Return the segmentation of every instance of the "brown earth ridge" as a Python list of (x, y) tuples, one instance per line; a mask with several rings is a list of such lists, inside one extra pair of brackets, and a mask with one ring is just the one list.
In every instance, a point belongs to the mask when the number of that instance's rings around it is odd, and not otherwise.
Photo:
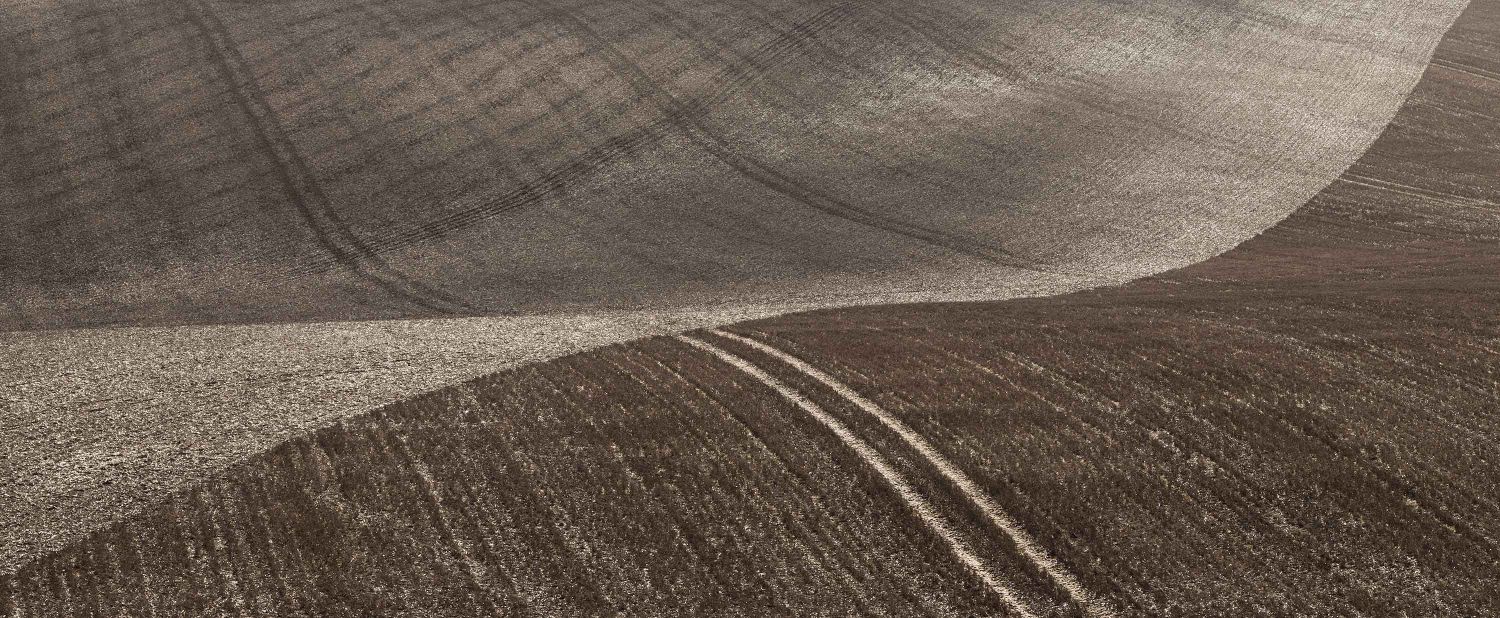
[[(737, 324), (722, 331), (631, 342), (489, 375), (348, 419), (231, 466), (215, 478), (0, 576), (0, 611), (7, 615), (477, 615), (886, 614), (1185, 615), (1500, 615), (1500, 501), (1500, 275), (1500, 0), (1478, 0), (1448, 30), (1420, 82), (1376, 142), (1342, 175), (1284, 221), (1220, 257), (1121, 286), (1044, 298), (827, 309)], [(918, 435), (1045, 551), (1068, 576), (1061, 579), (898, 427)], [(739, 336), (799, 359), (842, 388)], [(913, 500), (930, 506), (943, 523), (924, 521)], [(871, 405), (904, 423), (894, 428), (870, 411)], [(758, 368), (754, 375), (713, 350)]]
[(990, 300), (1076, 291), (1150, 275), (1224, 252), (1285, 217), (1348, 168), (1397, 113), (1465, 1), (1339, 0), (1324, 3), (1043, 0), (997, 3), (794, 0), (624, 3), (416, 0), (331, 1), (31, 0), (0, 5), (0, 391), (0, 569), (3, 574), (292, 438), (392, 402), (497, 371), (629, 340), (819, 308), (918, 301)]
[(902, 2), (809, 0), (592, 2), (571, 0), (295, 0), (244, 2), (233, 0), (30, 0), (0, 6), (0, 404), (0, 574), (195, 484), (248, 457), (342, 418), (477, 376), (623, 341), (817, 308), (919, 301), (990, 300), (1073, 291), (1151, 275), (1226, 251), (1286, 216), (1342, 172), (1373, 142), (1412, 89), (1463, 0), (1336, 0), (1324, 3), (1055, 0)]

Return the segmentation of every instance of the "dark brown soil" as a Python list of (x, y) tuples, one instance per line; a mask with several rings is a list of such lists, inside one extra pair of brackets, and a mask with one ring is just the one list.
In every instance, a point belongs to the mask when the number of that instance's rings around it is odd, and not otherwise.
[[(1285, 222), (1220, 258), (1124, 286), (1058, 297), (989, 303), (909, 305), (828, 310), (742, 324), (731, 329), (796, 355), (893, 412), (938, 447), (1097, 595), (1128, 615), (1500, 615), (1500, 321), (1500, 1), (1475, 1), (1442, 43), (1423, 80), (1377, 143), (1350, 170)], [(857, 456), (775, 393), (728, 365), (672, 339), (651, 339), (502, 373), (395, 405), (284, 445), (183, 496), (0, 578), (0, 613), (12, 615), (195, 614), (322, 615), (532, 613), (557, 615), (994, 614), (1005, 610)], [(892, 459), (1039, 611), (1078, 611), (920, 457), (838, 395), (777, 360), (721, 337), (702, 335), (803, 391)]]

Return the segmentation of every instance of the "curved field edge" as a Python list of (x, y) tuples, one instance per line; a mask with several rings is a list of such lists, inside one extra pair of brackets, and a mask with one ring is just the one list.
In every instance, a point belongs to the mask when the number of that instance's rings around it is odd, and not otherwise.
[[(10, 455), (14, 481), (0, 489), (0, 515), (6, 523), (0, 557), (4, 571), (119, 517), (153, 505), (161, 495), (180, 489), (251, 454), (336, 419), (462, 379), (610, 342), (808, 308), (808, 305), (770, 307), (712, 307), (695, 313), (605, 312), (483, 319), (77, 331), (0, 335), (22, 369), (7, 385), (6, 440), (16, 444)], [(887, 289), (875, 297), (838, 296), (836, 304), (858, 304), (907, 299), (934, 299), (929, 293)], [(953, 300), (986, 297), (982, 283), (955, 284), (944, 276)], [(1062, 291), (1039, 284), (1015, 292), (1025, 295)]]
[[(1093, 588), (1135, 612), (1192, 614), (1210, 611), (1496, 613), (1496, 585), (1484, 573), (1496, 557), (1494, 448), (1500, 327), (1496, 322), (1500, 187), (1488, 172), (1499, 166), (1495, 48), (1500, 2), (1475, 2), (1445, 38), (1427, 74), (1382, 137), (1345, 175), (1283, 223), (1235, 251), (1200, 265), (1117, 288), (1046, 299), (819, 311), (742, 325), (733, 330), (789, 348), (899, 414), (928, 435)], [(527, 367), (413, 399), (292, 441), (152, 510), (29, 564), (5, 581), (7, 610), (165, 603), (195, 608), (233, 608), (238, 603), (354, 611), (396, 603), (440, 614), (501, 605), (670, 612), (688, 607), (878, 607), (956, 612), (992, 604), (921, 536), (874, 547), (884, 534), (911, 534), (897, 505), (859, 477), (860, 464), (733, 375), (662, 340), (646, 340)], [(1042, 597), (1050, 591), (1023, 564), (1011, 574)], [(506, 553), (506, 546), (540, 534), (539, 546)], [(784, 375), (837, 410), (837, 399)], [(183, 587), (141, 586), (156, 574)], [(871, 556), (891, 557), (891, 572), (877, 571)], [(556, 581), (589, 582), (589, 586), (556, 591)], [(880, 584), (847, 587), (856, 573)], [(133, 546), (161, 549), (148, 562)]]
[[(12, 214), (0, 328), (276, 322), (710, 306), (725, 298), (772, 304), (795, 298), (835, 305), (878, 301), (886, 288), (926, 290), (927, 300), (977, 300), (1060, 291), (1157, 272), (1225, 250), (1299, 206), (1362, 151), (1402, 101), (1462, 0), (1302, 5), (1274, 2), (1191, 7), (1174, 0), (1138, 4), (974, 3), (964, 0), (919, 7), (900, 2), (654, 3), (611, 7), (519, 1), (504, 5), (456, 6), (436, 0), (347, 7), (147, 0), (90, 6), (88, 0), (46, 0), (7, 8), (5, 109), (8, 189), (0, 206)], [(135, 80), (131, 60), (158, 70)]]

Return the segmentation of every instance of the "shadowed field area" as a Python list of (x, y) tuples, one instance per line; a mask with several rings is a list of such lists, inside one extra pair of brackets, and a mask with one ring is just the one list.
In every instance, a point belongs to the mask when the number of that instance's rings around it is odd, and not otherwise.
[(1390, 119), (1461, 1), (1296, 3), (1090, 2), (761, 2), (386, 1), (39, 0), (0, 7), (0, 101), (6, 139), (1, 142), (0, 331), (98, 326), (145, 326), (527, 314), (612, 308), (665, 310), (734, 304), (866, 304), (917, 293), (925, 300), (994, 298), (1115, 283), (1205, 259), (1232, 247), (1285, 216), (1345, 168)]
[(823, 310), (752, 321), (682, 339), (650, 338), (505, 371), (394, 404), (283, 443), (159, 504), (32, 561), (0, 580), (0, 609), (11, 614), (112, 614), (146, 609), (169, 614), (698, 614), (1487, 615), (1500, 615), (1500, 501), (1500, 312), (1500, 1), (1473, 2), (1439, 45), (1421, 81), (1369, 151), (1290, 217), (1240, 247), (1206, 262), (1112, 288), (1004, 302), (888, 305)]
[(480, 376), (625, 341), (819, 308), (929, 301), (990, 300), (1062, 293), (1128, 281), (1213, 257), (1264, 230), (1326, 187), (1382, 132), (1421, 74), (1464, 1), (1030, 2), (707, 2), (421, 1), (27, 0), (0, 4), (0, 375), (0, 572), (9, 572), (288, 440), (384, 405)]

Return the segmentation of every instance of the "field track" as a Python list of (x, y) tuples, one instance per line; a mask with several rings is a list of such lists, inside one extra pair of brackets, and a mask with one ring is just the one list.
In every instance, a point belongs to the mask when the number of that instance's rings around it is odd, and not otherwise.
[(1301, 6), (1270, 1), (1202, 6), (1180, 2), (951, 4), (776, 2), (585, 4), (290, 0), (278, 3), (148, 0), (103, 5), (77, 0), (42, 0), (0, 6), (0, 102), (6, 139), (0, 141), (0, 348), (0, 436), (10, 447), (0, 497), (0, 571), (7, 572), (286, 440), (376, 407), (485, 374), (618, 342), (821, 307), (1052, 294), (1129, 280), (1223, 252), (1283, 217), (1336, 177), (1377, 136), (1409, 92), (1462, 1), (1350, 2)]
[(710, 353), (755, 378), (801, 408), (830, 430), (849, 448), (856, 452), (866, 464), (878, 471), (925, 524), (948, 543), (956, 557), (979, 577), (1016, 614), (1030, 617), (1035, 616), (1024, 602), (1010, 586), (1000, 581), (965, 542), (955, 537), (951, 527), (930, 503), (871, 446), (856, 436), (842, 423), (802, 395), (747, 361), (699, 339), (679, 336), (679, 340)]
[(1095, 600), (1071, 574), (1041, 547), (1008, 515), (995, 505), (975, 483), (940, 454), (924, 439), (880, 407), (825, 373), (795, 357), (759, 341), (715, 329), (714, 334), (737, 341), (785, 362), (831, 389), (864, 411), (879, 419), (882, 424), (898, 435), (951, 483), (1001, 531), (1005, 534), (1035, 566), (1047, 574), (1057, 585), (1068, 593), (1070, 599), (1096, 616), (1110, 616), (1114, 613), (1105, 605)]
[[(477, 83), (456, 60), (497, 41), (469, 36), (503, 21), (477, 6), (405, 13), (394, 4), (360, 3), (321, 15), (318, 2), (267, 10), (210, 2), (136, 4), (141, 32), (95, 27), (105, 9), (69, 5), (72, 32), (3, 31), (0, 110), (7, 111), (3, 207), (47, 206), (6, 231), (7, 359), (3, 436), (9, 442), (0, 615), (686, 615), (1245, 615), (1500, 615), (1500, 423), (1500, 46), (1500, 1), (1476, 0), (1452, 23), (1411, 94), (1392, 81), (1422, 42), (1356, 37), (1304, 48), (1310, 80), (1359, 60), (1379, 66), (1307, 101), (1307, 115), (1255, 130), (1251, 106), (1164, 119), (1112, 87), (1133, 77), (1100, 69), (1053, 82), (1026, 71), (1063, 60), (1081, 30), (1054, 29), (1088, 9), (995, 16), (996, 33), (1029, 25), (1043, 33), (1004, 50), (946, 37), (967, 4), (929, 13), (880, 3), (754, 14), (773, 36), (724, 31), (713, 63), (690, 63), (652, 27), (702, 35), (701, 19), (661, 3), (557, 12), (529, 2), (511, 35), (544, 59)], [(1008, 71), (1044, 85), (1012, 91), (1030, 115), (943, 130), (919, 152), (966, 160), (965, 131), (1064, 154), (1040, 162), (1034, 177), (966, 178), (878, 181), (875, 174), (921, 167), (808, 110), (787, 112), (786, 126), (754, 116), (809, 91), (843, 106), (851, 93), (813, 90), (796, 75), (827, 71), (844, 88), (909, 61), (908, 54), (943, 57), (951, 84)], [(212, 156), (148, 162), (159, 153), (104, 130), (59, 146), (36, 132), (72, 112), (21, 106), (35, 82), (129, 84), (106, 54), (85, 54), (89, 36), (151, 57), (157, 31), (182, 36), (181, 75), (110, 100), (212, 84), (211, 95), (157, 101), (204, 123), (199, 146), (234, 159), (207, 187), (162, 182), (179, 162), (213, 168)], [(233, 216), (149, 211), (123, 237), (97, 229), (123, 160), (145, 171), (142, 203), (261, 204)], [(1264, 2), (1215, 34), (1248, 39), (1362, 19), (1414, 28), (1454, 7), (1412, 5), (1410, 14), (1279, 14)], [(1153, 20), (1188, 3), (1151, 3), (1090, 25), (1151, 29), (1162, 46), (1139, 52), (1162, 61), (1203, 42)], [(1141, 205), (1138, 222), (1084, 207), (977, 223), (981, 193), (1033, 208), (1083, 197)], [(684, 216), (706, 196), (796, 214), (760, 228), (744, 213)], [(310, 67), (300, 50), (349, 27), (361, 32), (332, 65)], [(622, 259), (552, 290), (536, 281), (569, 268), (563, 254)], [(475, 106), (460, 85), (521, 84), (514, 108)], [(902, 183), (951, 187), (927, 215), (871, 206), (912, 202)], [(575, 311), (611, 294), (617, 281), (663, 303), (622, 302), (621, 313)], [(512, 143), (522, 152), (507, 176), (479, 173), (480, 153)], [(848, 243), (772, 264), (754, 246), (817, 246), (821, 236)], [(830, 159), (776, 160), (830, 135), (846, 138)], [(891, 40), (891, 49), (858, 60), (831, 54), (863, 36)], [(739, 257), (695, 273), (688, 266), (737, 233)], [(1009, 130), (1072, 123), (1090, 129), (1042, 143)], [(631, 191), (664, 199), (650, 218), (619, 204)], [(1164, 169), (1207, 154), (1199, 177), (1165, 179)], [(429, 192), (449, 198), (415, 219), (401, 210)], [(703, 299), (741, 291), (754, 303), (703, 310)], [(568, 64), (593, 82), (545, 91)], [(61, 29), (28, 3), (0, 13)], [(742, 128), (755, 120), (789, 141), (759, 143)], [(80, 53), (57, 65), (44, 60), (46, 41)], [(722, 286), (769, 264), (766, 278), (742, 290)], [(114, 264), (121, 272), (59, 271), (61, 263)], [(400, 55), (432, 61), (429, 74), (387, 63)], [(442, 156), (424, 173), (411, 172), (434, 139)], [(918, 266), (889, 278), (878, 254)], [(1046, 230), (1090, 229), (1076, 248)], [(1216, 119), (1245, 133), (1238, 142), (1206, 128)], [(402, 103), (386, 111), (348, 107), (365, 98)], [(150, 123), (98, 119), (138, 137)], [(513, 279), (481, 272), (493, 263), (518, 265)], [(1122, 145), (1149, 137), (1166, 146), (1145, 153)], [(1256, 58), (1272, 76), (1291, 70), (1281, 59)], [(1084, 133), (1122, 150), (1093, 154)], [(200, 255), (128, 252), (173, 245)], [(1106, 179), (1063, 169), (1125, 169)], [(926, 118), (973, 118), (941, 105)], [(600, 244), (609, 225), (623, 229), (618, 245)], [(1387, 125), (1379, 101), (1404, 102)], [(840, 172), (835, 157), (874, 162)], [(677, 338), (640, 336), (716, 325)], [(229, 368), (264, 358), (260, 373)]]

